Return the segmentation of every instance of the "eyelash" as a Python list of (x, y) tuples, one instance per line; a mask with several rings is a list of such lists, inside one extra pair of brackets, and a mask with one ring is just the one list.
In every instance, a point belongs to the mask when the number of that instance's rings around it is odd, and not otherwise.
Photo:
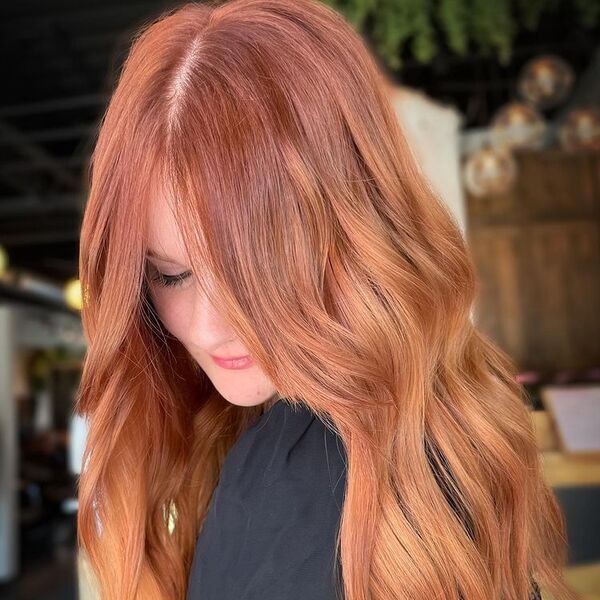
[(187, 271), (183, 273), (173, 276), (165, 275), (157, 271), (156, 273), (151, 279), (159, 285), (163, 287), (176, 287), (182, 284), (182, 283), (191, 273), (191, 271)]

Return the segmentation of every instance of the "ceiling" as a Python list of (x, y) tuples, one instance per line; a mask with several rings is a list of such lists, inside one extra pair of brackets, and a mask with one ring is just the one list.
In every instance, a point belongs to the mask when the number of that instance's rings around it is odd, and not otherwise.
[[(123, 60), (133, 33), (141, 24), (176, 4), (172, 2), (97, 0), (21, 0), (17, 2), (3, 2), (0, 8), (0, 36), (3, 46), (1, 76), (4, 83), (0, 97), (0, 242), (8, 251), (11, 264), (40, 274), (59, 283), (77, 274), (79, 229), (84, 201), (84, 185), (92, 135), (109, 97), (117, 70)], [(426, 67), (406, 57), (399, 81), (422, 90), (434, 98), (457, 107), (465, 116), (465, 126), (483, 126), (499, 106), (514, 97), (519, 68), (527, 59), (545, 52), (558, 53), (569, 61), (579, 76), (586, 74), (599, 38), (598, 31), (583, 31), (568, 12), (546, 18), (537, 32), (518, 36), (511, 65), (502, 68), (494, 58), (472, 54), (462, 59), (445, 52)]]

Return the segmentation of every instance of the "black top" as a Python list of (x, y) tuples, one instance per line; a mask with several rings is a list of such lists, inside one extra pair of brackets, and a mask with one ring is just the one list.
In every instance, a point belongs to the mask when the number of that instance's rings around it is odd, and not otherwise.
[[(252, 424), (233, 445), (223, 463), (218, 483), (210, 502), (205, 522), (198, 537), (188, 583), (187, 600), (343, 600), (340, 563), (335, 554), (335, 544), (346, 485), (346, 456), (342, 441), (305, 406), (293, 407), (283, 398), (278, 401)], [(540, 590), (534, 583), (536, 589), (530, 600), (541, 600)]]
[(189, 578), (187, 600), (342, 600), (340, 564), (334, 550), (346, 485), (346, 456), (341, 439), (305, 406), (294, 407), (283, 398), (276, 402), (248, 428), (230, 449), (222, 466), (219, 480), (210, 502), (207, 515), (197, 541)]

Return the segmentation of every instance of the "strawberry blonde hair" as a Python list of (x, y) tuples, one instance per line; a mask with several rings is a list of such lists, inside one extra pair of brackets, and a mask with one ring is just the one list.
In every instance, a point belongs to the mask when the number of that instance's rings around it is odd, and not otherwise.
[(146, 224), (149, 194), (159, 191), (171, 199), (198, 285), (209, 295), (286, 402), (305, 404), (340, 435), (347, 454), (347, 485), (338, 540), (345, 600), (526, 600), (537, 581), (560, 599), (575, 598), (560, 575), (566, 560), (565, 524), (556, 499), (544, 481), (524, 391), (515, 381), (515, 365), (469, 319), (477, 288), (474, 267), (457, 224), (417, 168), (388, 97), (387, 84), (362, 38), (342, 16), (324, 4), (308, 0), (233, 0), (223, 4), (189, 3), (164, 13), (139, 30), (100, 125), (90, 164), (88, 198), (82, 225), (79, 268), (83, 292), (82, 320), (88, 344), (76, 410), (89, 418), (89, 433), (79, 485), (78, 542), (97, 578), (103, 599), (183, 600), (196, 540), (227, 451), (264, 406), (244, 408), (225, 401), (179, 341), (164, 328), (151, 303), (146, 272)]

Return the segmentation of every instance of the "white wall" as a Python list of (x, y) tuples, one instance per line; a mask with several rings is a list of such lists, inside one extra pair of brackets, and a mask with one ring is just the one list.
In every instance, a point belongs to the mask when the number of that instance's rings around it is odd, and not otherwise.
[(455, 108), (435, 102), (419, 91), (400, 86), (390, 86), (390, 96), (403, 130), (407, 137), (418, 164), (434, 189), (450, 208), (464, 236), (466, 228), (466, 219), (465, 200), (461, 178), (460, 155), (460, 129), (462, 122), (462, 116)]

